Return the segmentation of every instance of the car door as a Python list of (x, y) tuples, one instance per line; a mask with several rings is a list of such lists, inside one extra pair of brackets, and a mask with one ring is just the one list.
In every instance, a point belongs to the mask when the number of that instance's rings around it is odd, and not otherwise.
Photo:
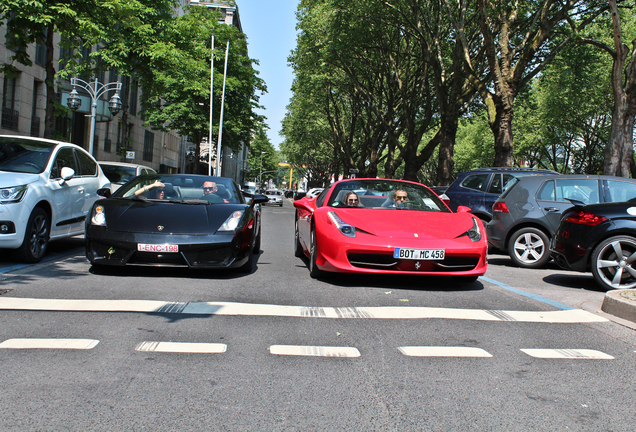
[[(82, 184), (82, 180), (78, 175), (79, 171), (73, 147), (60, 147), (54, 157), (51, 168), (48, 186), (51, 192), (51, 200), (50, 204), (52, 208), (51, 233), (51, 237), (54, 237), (68, 234), (71, 230), (72, 226), (77, 224), (77, 218), (82, 214), (82, 210), (84, 206), (84, 195), (85, 189)], [(65, 166), (74, 170), (75, 176), (66, 181), (62, 182), (61, 171)]]
[(75, 155), (77, 159), (78, 165), (80, 171), (79, 176), (79, 183), (84, 190), (83, 197), (84, 198), (81, 209), (78, 213), (79, 223), (77, 227), (78, 231), (83, 231), (84, 227), (83, 223), (94, 203), (99, 197), (97, 194), (97, 190), (101, 187), (100, 180), (98, 176), (98, 169), (97, 162), (86, 152), (80, 149), (75, 149)]
[(586, 203), (598, 203), (599, 189), (599, 183), (598, 179), (590, 178), (577, 178), (575, 179), (552, 179), (547, 181), (538, 189), (537, 202), (545, 219), (551, 228), (551, 232), (555, 232), (560, 222), (563, 211), (573, 206), (572, 202), (567, 199), (572, 199)]
[(484, 208), (484, 196), (486, 188), (489, 183), (491, 173), (476, 173), (468, 176), (463, 180), (458, 188), (449, 196), (451, 201), (451, 208), (454, 212), (460, 204), (469, 207), (474, 211)]

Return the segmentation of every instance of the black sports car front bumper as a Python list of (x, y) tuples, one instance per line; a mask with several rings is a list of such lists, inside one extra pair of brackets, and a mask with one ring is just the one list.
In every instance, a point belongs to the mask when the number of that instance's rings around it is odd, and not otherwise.
[[(208, 235), (160, 235), (149, 233), (111, 232), (102, 227), (91, 226), (87, 232), (86, 237), (86, 256), (93, 265), (123, 266), (128, 265), (167, 266), (198, 268), (230, 268), (239, 267), (248, 261), (252, 238), (243, 239), (244, 233), (240, 231), (234, 234)], [(178, 247), (178, 252), (152, 252), (139, 250), (138, 245), (169, 245)]]

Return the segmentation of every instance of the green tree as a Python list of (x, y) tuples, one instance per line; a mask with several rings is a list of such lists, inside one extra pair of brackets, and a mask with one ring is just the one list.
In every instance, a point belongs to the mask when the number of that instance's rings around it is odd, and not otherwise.
[[(3, 0), (0, 4), (0, 21), (6, 20), (7, 34), (6, 46), (14, 52), (9, 59), (27, 66), (33, 65), (28, 48), (33, 43), (45, 44), (47, 53), (45, 68), (46, 72), (45, 81), (47, 92), (44, 137), (52, 137), (54, 131), (56, 103), (56, 88), (55, 83), (57, 70), (54, 61), (54, 34), (58, 32), (61, 37), (59, 46), (75, 56), (68, 60), (67, 66), (73, 67), (78, 64), (77, 60), (81, 55), (79, 48), (84, 47), (88, 48), (100, 43), (110, 30), (131, 21), (130, 17), (153, 12), (136, 0), (122, 2), (118, 0), (88, 0), (79, 2), (68, 0), (46, 0), (34, 2), (26, 2), (22, 0)], [(9, 64), (0, 65), (0, 72), (11, 74), (16, 72), (15, 66)]]

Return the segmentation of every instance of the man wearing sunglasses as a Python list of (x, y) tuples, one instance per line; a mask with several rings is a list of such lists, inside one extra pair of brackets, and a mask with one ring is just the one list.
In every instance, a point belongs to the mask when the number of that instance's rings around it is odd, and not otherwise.
[(393, 195), (392, 199), (383, 205), (383, 207), (396, 208), (407, 208), (408, 194), (405, 190), (401, 189), (397, 189)]
[(205, 181), (202, 187), (203, 191), (203, 195), (202, 199), (207, 200), (213, 203), (226, 203), (229, 201), (222, 198), (221, 196), (217, 195), (218, 188), (215, 182), (211, 181)]

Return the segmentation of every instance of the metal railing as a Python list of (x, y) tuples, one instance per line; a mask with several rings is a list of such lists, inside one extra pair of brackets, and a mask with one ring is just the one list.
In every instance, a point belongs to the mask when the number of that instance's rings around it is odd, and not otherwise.
[(2, 108), (2, 113), (1, 126), (4, 128), (18, 131), (18, 126), (19, 112), (15, 110), (8, 108)]

